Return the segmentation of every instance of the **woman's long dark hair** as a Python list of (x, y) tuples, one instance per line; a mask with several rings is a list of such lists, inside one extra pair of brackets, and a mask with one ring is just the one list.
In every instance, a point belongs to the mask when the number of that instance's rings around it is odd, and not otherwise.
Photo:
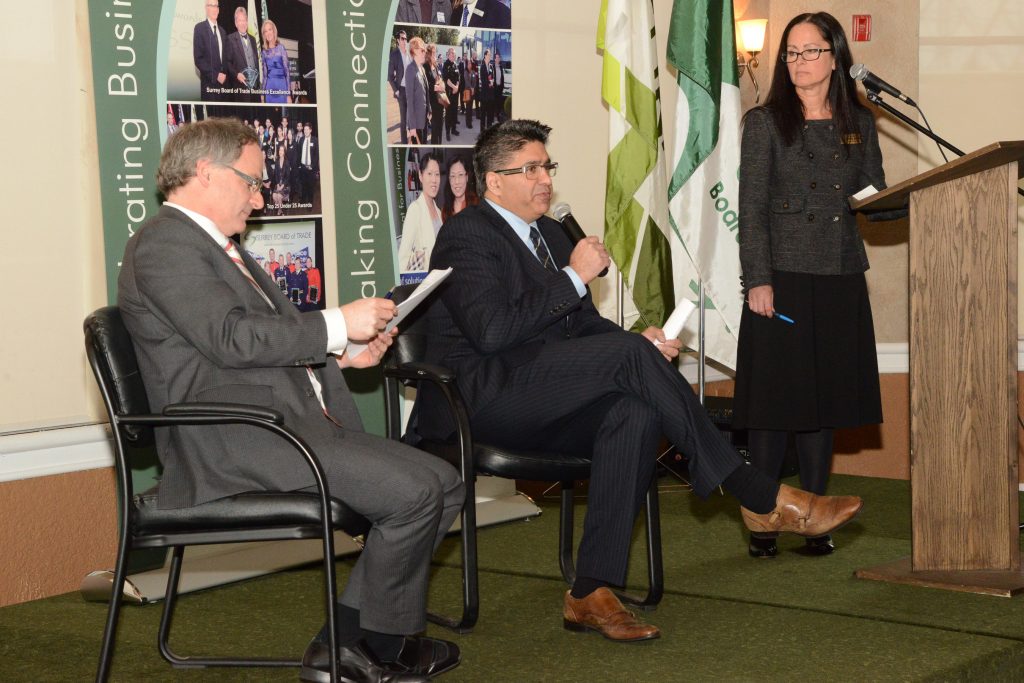
[[(799, 14), (789, 22), (781, 36), (770, 89), (764, 105), (771, 113), (785, 143), (789, 145), (798, 139), (805, 120), (802, 104), (791, 81), (787, 65), (780, 59), (786, 50), (789, 33), (794, 26), (805, 23), (815, 26), (831, 49), (836, 66), (829, 83), (828, 103), (841, 140), (848, 135), (860, 133), (856, 113), (865, 107), (858, 100), (854, 80), (848, 75), (852, 62), (852, 56), (847, 38), (841, 25), (832, 15), (826, 12)], [(824, 53), (820, 58), (826, 58)]]

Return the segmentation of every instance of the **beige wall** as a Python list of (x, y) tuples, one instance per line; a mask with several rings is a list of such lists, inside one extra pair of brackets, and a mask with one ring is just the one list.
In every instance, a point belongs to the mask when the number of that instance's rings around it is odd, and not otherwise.
[(5, 195), (2, 245), (9, 286), (0, 304), (4, 330), (0, 337), (0, 432), (27, 425), (76, 423), (98, 419), (100, 412), (82, 348), (81, 325), (86, 313), (105, 302), (99, 217), (95, 128), (91, 90), (91, 70), (87, 49), (87, 27), (79, 21), (85, 0), (76, 0), (76, 12), (70, 12), (66, 0), (42, 0), (32, 3), (5, 3), (4, 15), (10, 26), (47, 26), (51, 31), (9, 31), (0, 51), (10, 93), (24, 94), (3, 108), (5, 142), (10, 158), (19, 162), (3, 165)]

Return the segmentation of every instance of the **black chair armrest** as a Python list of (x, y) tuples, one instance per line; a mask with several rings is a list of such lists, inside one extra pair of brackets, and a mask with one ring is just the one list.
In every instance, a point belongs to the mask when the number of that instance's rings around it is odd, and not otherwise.
[(409, 362), (396, 367), (385, 368), (384, 372), (385, 376), (403, 380), (411, 380), (415, 381), (426, 380), (440, 384), (454, 382), (456, 378), (456, 373), (447, 367), (433, 364), (418, 362)]
[(272, 431), (288, 441), (303, 458), (314, 476), (315, 482), (321, 498), (324, 519), (329, 519), (330, 510), (328, 502), (330, 495), (323, 467), (316, 455), (305, 441), (284, 423), (284, 417), (279, 411), (261, 406), (246, 404), (193, 402), (173, 404), (164, 407), (162, 414), (117, 416), (119, 423), (155, 426), (238, 424), (244, 424)]
[(162, 411), (163, 415), (174, 417), (187, 417), (206, 416), (226, 418), (239, 417), (254, 418), (280, 425), (284, 424), (284, 417), (279, 411), (265, 407), (247, 404), (223, 403), (207, 403), (193, 402), (167, 405)]

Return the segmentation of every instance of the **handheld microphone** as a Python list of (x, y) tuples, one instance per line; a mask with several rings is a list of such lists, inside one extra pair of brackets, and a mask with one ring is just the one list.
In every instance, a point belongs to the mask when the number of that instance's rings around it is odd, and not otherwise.
[[(574, 245), (584, 239), (586, 235), (572, 214), (570, 205), (563, 202), (555, 205), (552, 209), (552, 215), (562, 226), (567, 236)], [(609, 270), (606, 268), (599, 273), (599, 277), (604, 277)]]
[(866, 89), (875, 92), (882, 91), (891, 95), (912, 106), (916, 106), (915, 102), (896, 88), (868, 70), (864, 64), (855, 64), (850, 67), (849, 73), (852, 78), (863, 82)]

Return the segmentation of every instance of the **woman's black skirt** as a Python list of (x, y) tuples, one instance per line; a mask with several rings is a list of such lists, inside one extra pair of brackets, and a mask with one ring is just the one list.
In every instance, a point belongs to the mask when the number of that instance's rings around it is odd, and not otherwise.
[(742, 315), (737, 356), (733, 427), (795, 431), (811, 431), (823, 428), (839, 428), (880, 423), (882, 419), (876, 350), (871, 309), (863, 273), (848, 275), (819, 275), (776, 271), (773, 275), (774, 306), (776, 313), (794, 319), (794, 324), (754, 314), (745, 306)]

